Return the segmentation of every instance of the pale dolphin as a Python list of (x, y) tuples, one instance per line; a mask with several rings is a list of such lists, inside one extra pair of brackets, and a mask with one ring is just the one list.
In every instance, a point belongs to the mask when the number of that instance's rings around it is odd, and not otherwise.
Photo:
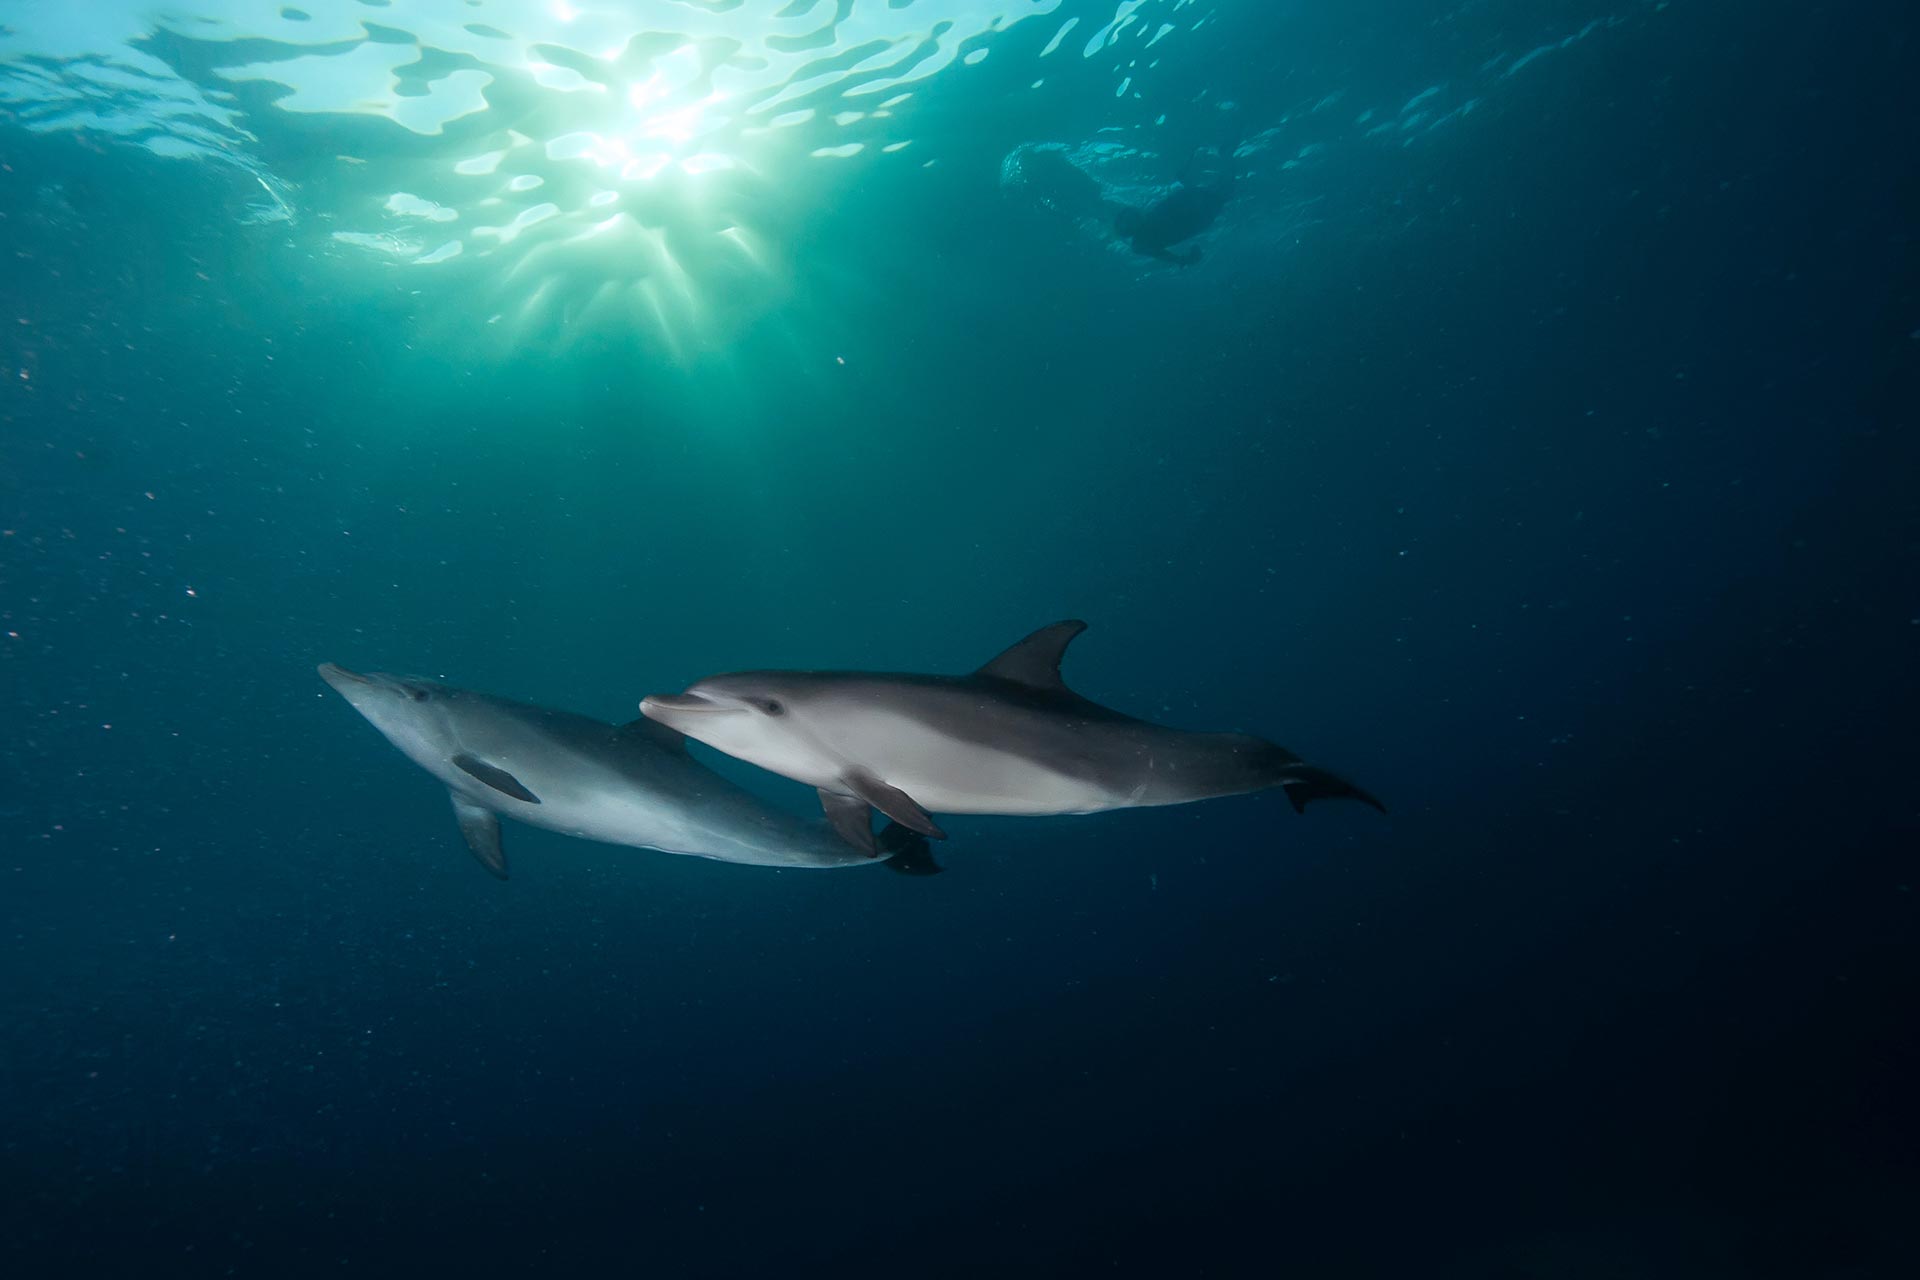
[[(499, 815), (572, 836), (730, 862), (774, 867), (821, 868), (874, 865), (873, 851), (852, 851), (829, 829), (769, 806), (687, 755), (684, 736), (643, 718), (624, 726), (463, 690), (427, 680), (379, 673), (360, 675), (329, 663), (318, 666), (319, 675), (409, 758), (447, 785), (458, 825), (475, 857), (496, 877), (507, 878)], [(895, 827), (882, 835), (889, 867), (912, 874), (937, 872), (921, 838)]]
[(762, 670), (701, 680), (679, 696), (649, 696), (640, 704), (644, 715), (720, 750), (816, 788), (834, 827), (857, 848), (873, 849), (868, 806), (915, 832), (945, 838), (928, 813), (1054, 815), (1173, 804), (1281, 786), (1297, 811), (1311, 800), (1346, 796), (1385, 810), (1371, 795), (1274, 744), (1249, 735), (1186, 732), (1134, 719), (1073, 694), (1059, 676), (1060, 657), (1086, 624), (1067, 620), (1038, 630), (968, 676)]

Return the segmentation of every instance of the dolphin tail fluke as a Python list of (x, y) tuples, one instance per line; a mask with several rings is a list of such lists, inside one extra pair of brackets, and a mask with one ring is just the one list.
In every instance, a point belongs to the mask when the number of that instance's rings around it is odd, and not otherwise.
[(927, 876), (941, 873), (944, 869), (932, 857), (926, 838), (891, 821), (878, 835), (877, 842), (881, 852), (889, 855), (884, 865), (899, 874), (915, 876)]
[(1385, 806), (1368, 792), (1326, 770), (1302, 763), (1295, 763), (1284, 768), (1278, 782), (1297, 813), (1304, 812), (1305, 806), (1312, 801), (1340, 798), (1358, 800), (1385, 814)]

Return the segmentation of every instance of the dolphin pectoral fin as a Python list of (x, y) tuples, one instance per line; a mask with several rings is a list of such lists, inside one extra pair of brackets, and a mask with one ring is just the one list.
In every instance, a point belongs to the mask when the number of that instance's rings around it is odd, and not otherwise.
[(1063, 693), (1067, 691), (1059, 670), (1066, 646), (1087, 627), (1087, 623), (1077, 620), (1065, 620), (1039, 629), (1001, 653), (979, 669), (975, 675), (1005, 680), (1038, 690)]
[(540, 804), (541, 800), (510, 773), (475, 757), (470, 754), (464, 753), (452, 757), (451, 763), (479, 781), (509, 797), (531, 804)]
[(912, 831), (934, 839), (947, 839), (946, 835), (914, 800), (904, 792), (866, 774), (851, 774), (841, 780), (848, 791), (887, 817)]
[(1284, 790), (1296, 813), (1303, 813), (1306, 805), (1312, 801), (1335, 798), (1345, 798), (1357, 800), (1385, 813), (1385, 806), (1369, 793), (1328, 771), (1307, 764), (1294, 764), (1286, 767), (1278, 783)]
[(817, 791), (824, 811), (834, 829), (846, 842), (870, 856), (878, 856), (879, 847), (871, 828), (868, 802), (856, 796), (822, 789)]
[(499, 819), (496, 814), (456, 793), (449, 792), (457, 822), (469, 848), (476, 858), (492, 875), (501, 880), (508, 880), (508, 868), (503, 849)]
[(931, 857), (926, 838), (891, 821), (879, 834), (878, 841), (881, 850), (889, 855), (883, 866), (896, 873), (911, 876), (929, 876), (939, 874), (945, 869)]

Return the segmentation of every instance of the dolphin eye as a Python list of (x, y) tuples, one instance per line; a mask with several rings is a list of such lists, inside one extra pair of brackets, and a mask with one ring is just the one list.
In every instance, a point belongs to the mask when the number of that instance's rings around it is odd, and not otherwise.
[(430, 696), (429, 692), (425, 689), (418, 686), (409, 686), (407, 690), (409, 697), (416, 702), (424, 702), (428, 700)]
[(771, 716), (779, 716), (785, 713), (785, 706), (778, 699), (767, 699), (760, 704), (764, 712)]

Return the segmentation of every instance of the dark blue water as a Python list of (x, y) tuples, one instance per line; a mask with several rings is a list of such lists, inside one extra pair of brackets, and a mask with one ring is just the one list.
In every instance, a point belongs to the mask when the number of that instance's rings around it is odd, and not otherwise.
[[(1901, 7), (1218, 2), (1136, 19), (1179, 29), (1082, 52), (1114, 7), (1080, 6), (972, 37), (993, 56), (930, 71), (893, 116), (780, 127), (824, 132), (783, 157), (732, 124), (661, 154), (732, 146), (753, 171), (602, 177), (645, 231), (596, 258), (571, 160), (541, 171), (561, 211), (520, 241), (473, 234), (445, 277), (334, 233), (370, 225), (464, 229), (493, 215), (451, 165), (561, 110), (502, 71), (489, 110), (421, 134), (379, 118), (285, 106), (286, 87), (217, 71), (286, 55), (271, 31), (61, 42), (0, 11), (0, 480), (0, 1254), (8, 1274), (1237, 1275), (1519, 1277), (1895, 1277), (1920, 1263), (1914, 746), (1920, 622), (1913, 23)], [(411, 671), (612, 720), (709, 672), (766, 665), (965, 672), (1037, 625), (1083, 616), (1066, 677), (1089, 698), (1174, 725), (1260, 732), (1357, 779), (1392, 813), (1255, 796), (1083, 818), (945, 818), (944, 876), (768, 871), (507, 829), (515, 878), (497, 884), (463, 850), (440, 791), (315, 678), (316, 662)], [(1236, 194), (1186, 269), (1152, 261), (1002, 179), (1010, 153), (1055, 143), (1114, 199), (1152, 200), (1196, 147), (1236, 156)], [(61, 96), (103, 48), (133, 49), (235, 114), (167, 154), (180, 120), (118, 85)], [(307, 6), (457, 68), (426, 33), (441, 5)], [(702, 754), (773, 801), (806, 812), (806, 789)], [(380, 211), (397, 188), (460, 211), (445, 224)], [(815, 158), (841, 127), (866, 150)]]

